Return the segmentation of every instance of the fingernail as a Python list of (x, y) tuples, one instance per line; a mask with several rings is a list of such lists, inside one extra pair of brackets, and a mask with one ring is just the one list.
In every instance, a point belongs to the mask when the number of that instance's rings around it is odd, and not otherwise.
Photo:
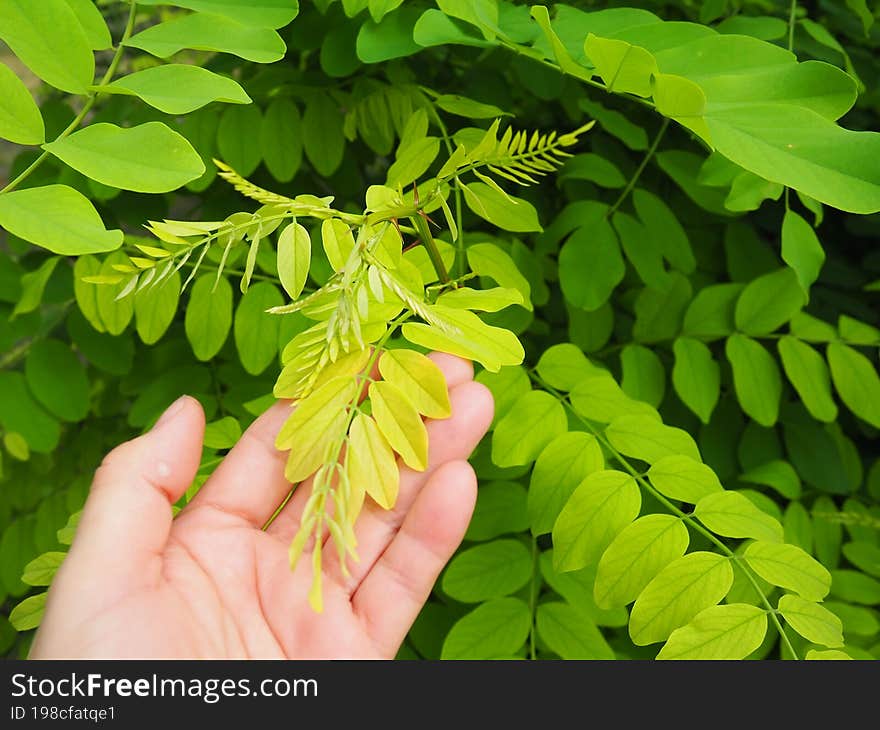
[(184, 395), (175, 400), (162, 414), (155, 424), (154, 429), (159, 427), (173, 420), (183, 409), (189, 396)]

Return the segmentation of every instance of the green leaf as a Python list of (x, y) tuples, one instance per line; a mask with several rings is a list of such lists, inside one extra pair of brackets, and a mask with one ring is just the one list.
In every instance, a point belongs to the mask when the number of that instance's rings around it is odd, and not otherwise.
[(38, 268), (25, 274), (21, 278), (21, 294), (10, 317), (10, 321), (19, 315), (34, 311), (40, 306), (46, 286), (61, 258), (55, 257), (49, 257), (43, 261)]
[(434, 105), (448, 113), (472, 119), (493, 119), (511, 115), (496, 106), (484, 103), (456, 94), (442, 94), (434, 99)]
[(522, 296), (525, 308), (531, 309), (531, 288), (529, 282), (523, 275), (511, 257), (500, 247), (491, 243), (477, 243), (468, 247), (466, 252), (468, 261), (472, 271), (480, 276), (492, 279), (502, 287), (516, 289)]
[(491, 289), (481, 290), (472, 289), (467, 287), (461, 287), (447, 292), (438, 297), (437, 303), (443, 306), (487, 312), (497, 312), (514, 304), (525, 305), (522, 296), (516, 289), (497, 287)]
[(854, 659), (843, 651), (837, 650), (828, 650), (822, 651), (811, 649), (807, 653), (805, 659), (808, 660), (851, 660)]
[(624, 347), (621, 353), (622, 378), (621, 387), (625, 393), (636, 400), (646, 402), (657, 408), (663, 399), (665, 388), (666, 379), (662, 361), (652, 350), (640, 345), (630, 343)]
[[(134, 308), (134, 298), (130, 296), (120, 296), (129, 283), (125, 281), (125, 276), (116, 284), (101, 284), (97, 286), (95, 296), (98, 313), (107, 332), (112, 335), (119, 335), (124, 331), (132, 319)], [(129, 258), (121, 251), (116, 251), (105, 258), (102, 264), (99, 276), (107, 278), (113, 277), (120, 278), (114, 266), (128, 265)]]
[(111, 251), (119, 248), (123, 240), (123, 233), (119, 230), (106, 230), (100, 217), (90, 201), (73, 188), (62, 185), (47, 185), (47, 186), (11, 191), (0, 196), (0, 225), (14, 235), (61, 255), (75, 255)]
[(216, 13), (230, 18), (247, 25), (269, 28), (280, 28), (289, 24), (297, 15), (299, 11), (299, 0), (248, 0), (245, 4), (239, 0), (138, 0), (139, 5), (163, 5), (172, 4), (176, 6), (197, 11)]
[(682, 455), (690, 457), (697, 461), (701, 460), (699, 449), (691, 436), (684, 430), (665, 425), (651, 416), (641, 415), (623, 415), (614, 419), (606, 429), (605, 434), (612, 446), (625, 455), (645, 461), (652, 464), (669, 455)]
[(491, 659), (514, 654), (522, 647), (529, 633), (532, 621), (528, 605), (518, 598), (501, 598), (484, 603), (457, 621), (448, 633), (442, 647), (441, 658), (449, 660), (478, 659)]
[(832, 381), (841, 399), (854, 414), (876, 428), (880, 428), (880, 379), (874, 366), (869, 359), (856, 350), (843, 343), (833, 342), (827, 346), (827, 355)]
[(507, 414), (515, 401), (523, 394), (531, 390), (531, 381), (522, 366), (505, 366), (494, 372), (483, 370), (475, 376), (475, 381), (484, 385), (489, 389), (493, 397), (495, 407), (494, 412), (493, 426)]
[(874, 15), (867, 5), (867, 0), (846, 0), (847, 7), (855, 14), (856, 14), (862, 23), (866, 36), (873, 25), (875, 21)]
[(668, 640), (657, 656), (657, 660), (743, 660), (762, 644), (767, 630), (767, 613), (760, 608), (746, 604), (734, 603), (710, 607), (697, 614), (689, 624), (673, 631)]
[(125, 45), (143, 50), (161, 58), (166, 58), (184, 49), (214, 51), (232, 54), (257, 63), (270, 63), (280, 60), (286, 52), (286, 46), (278, 33), (271, 29), (245, 25), (229, 18), (209, 13), (195, 13), (179, 17), (151, 26), (128, 39)]
[(581, 180), (586, 180), (606, 188), (623, 188), (626, 184), (627, 180), (616, 166), (609, 160), (599, 155), (592, 153), (583, 153), (570, 158), (560, 170), (558, 176), (561, 181), (568, 179)]
[(642, 517), (623, 529), (612, 542), (599, 561), (594, 588), (594, 597), (599, 607), (608, 609), (629, 604), (636, 599), (649, 582), (668, 564), (684, 555), (689, 543), (688, 531), (682, 521), (670, 515), (653, 514)]
[(67, 554), (66, 552), (54, 551), (44, 553), (28, 563), (25, 567), (22, 577), (22, 581), (27, 584), (33, 586), (48, 586), (60, 567)]
[(357, 37), (356, 46), (357, 57), (365, 63), (379, 63), (392, 59), (410, 56), (422, 50), (422, 46), (413, 39), (413, 30), (422, 13), (420, 8), (405, 7), (388, 14), (378, 22), (374, 20), (367, 21), (361, 27)]
[(539, 376), (552, 387), (564, 391), (572, 391), (580, 381), (588, 377), (599, 375), (603, 372), (591, 363), (580, 348), (573, 344), (567, 342), (550, 346), (540, 357), (536, 367)]
[(744, 287), (742, 284), (729, 283), (725, 284), (710, 285), (700, 290), (690, 304), (685, 314), (682, 330), (683, 334), (710, 340), (721, 338), (733, 333), (735, 329), (734, 319), (735, 305)]
[(316, 94), (308, 100), (302, 122), (302, 142), (307, 158), (322, 177), (329, 177), (338, 169), (342, 161), (345, 147), (345, 138), (343, 134), (343, 117), (337, 104), (329, 94)]
[(0, 425), (5, 431), (19, 433), (25, 440), (32, 451), (39, 453), (48, 453), (55, 449), (60, 437), (60, 427), (58, 421), (44, 410), (34, 399), (27, 385), (24, 375), (20, 372), (4, 371), (0, 373)]
[(266, 310), (282, 304), (284, 300), (277, 288), (271, 282), (261, 281), (250, 287), (242, 297), (235, 312), (233, 328), (234, 339), (241, 363), (247, 373), (254, 375), (260, 374), (276, 359), (278, 335), (281, 320), (279, 316), (268, 314)]
[(88, 415), (90, 402), (89, 393), (89, 382), (83, 365), (67, 344), (55, 339), (45, 339), (32, 345), (25, 361), (25, 376), (32, 394), (48, 411), (63, 421), (72, 422), (82, 421)]
[(301, 165), (303, 152), (302, 129), (302, 120), (297, 106), (287, 98), (276, 98), (265, 108), (260, 129), (260, 140), (261, 156), (267, 168), (276, 180), (287, 183), (294, 178)]
[[(533, 461), (552, 440), (567, 430), (567, 417), (562, 403), (550, 394), (539, 390), (531, 390), (518, 398), (505, 416), (496, 426), (492, 436), (492, 460), (497, 466), (506, 467), (528, 464)], [(536, 423), (541, 423), (541, 428), (534, 428)]]
[(455, 334), (450, 334), (432, 325), (405, 323), (401, 329), (403, 336), (410, 342), (428, 349), (441, 351), (478, 361), (488, 370), (496, 372), (504, 365), (518, 365), (523, 361), (524, 353), (521, 343), (513, 333), (503, 328), (487, 325), (476, 315), (466, 310), (458, 310), (438, 305), (428, 306), (432, 313), (457, 330)]
[(532, 559), (529, 551), (518, 539), (502, 539), (470, 548), (458, 554), (450, 563), (444, 574), (442, 581), (442, 590), (454, 599), (466, 603), (480, 602), (509, 595), (524, 586), (530, 580), (532, 569)]
[(134, 299), (134, 310), (137, 332), (143, 342), (149, 345), (158, 342), (169, 328), (177, 312), (181, 286), (181, 279), (178, 272), (173, 272), (170, 276), (159, 283), (136, 292)]
[(686, 233), (673, 212), (661, 198), (641, 188), (636, 188), (632, 194), (632, 200), (639, 218), (656, 240), (656, 244), (662, 252), (664, 257), (673, 267), (686, 274), (692, 273), (697, 265)]
[(44, 592), (29, 597), (25, 599), (13, 608), (9, 616), (9, 621), (16, 630), (20, 632), (31, 630), (39, 626), (43, 616), (48, 592)]
[(771, 333), (790, 320), (801, 309), (805, 302), (805, 297), (797, 276), (792, 269), (785, 268), (759, 277), (750, 282), (742, 292), (737, 302), (735, 313), (736, 328), (747, 335), (757, 336)]
[(237, 172), (245, 177), (251, 175), (260, 163), (262, 151), (261, 137), (253, 132), (262, 128), (262, 115), (259, 107), (252, 105), (241, 107), (229, 107), (223, 112), (218, 129), (217, 139), (218, 151), (223, 160)]
[(415, 407), (400, 389), (388, 382), (372, 382), (369, 388), (369, 396), (373, 411), (373, 415), (380, 430), (392, 447), (409, 467), (417, 471), (423, 471), (427, 468), (428, 452), (428, 438), (424, 423)]
[(185, 317), (185, 331), (197, 360), (206, 361), (214, 357), (226, 341), (233, 320), (232, 303), (232, 287), (224, 276), (217, 280), (215, 274), (204, 274), (196, 278), (192, 287)]
[(388, 170), (387, 183), (390, 187), (405, 186), (411, 184), (425, 173), (437, 157), (440, 151), (440, 140), (436, 137), (424, 136), (405, 146), (401, 145), (397, 152), (395, 161)]
[(720, 396), (720, 367), (713, 357), (709, 348), (701, 341), (687, 337), (678, 337), (673, 344), (675, 360), (672, 375), (672, 380), (676, 392), (686, 406), (697, 415), (704, 424), (708, 424)]
[(776, 423), (782, 391), (782, 381), (778, 366), (775, 360), (759, 342), (738, 333), (730, 336), (726, 343), (726, 354), (733, 371), (734, 386), (738, 400), (744, 411), (760, 425), (770, 427)]
[(575, 386), (570, 395), (571, 404), (579, 414), (589, 419), (607, 424), (622, 414), (641, 415), (655, 419), (659, 418), (657, 411), (647, 404), (632, 399), (625, 394), (611, 375), (607, 373), (582, 378)]
[(744, 558), (748, 565), (762, 578), (772, 584), (795, 592), (805, 599), (815, 601), (821, 601), (829, 591), (832, 583), (831, 575), (824, 566), (798, 547), (783, 543), (758, 541), (749, 545), (744, 552)]
[(723, 488), (714, 471), (704, 464), (684, 455), (670, 455), (662, 458), (654, 463), (646, 473), (655, 488), (668, 498), (695, 504), (708, 495), (721, 492)]
[(504, 534), (521, 532), (529, 528), (529, 520), (527, 509), (527, 495), (525, 487), (517, 482), (498, 481), (481, 484), (477, 493), (477, 500), (473, 515), (465, 535), (465, 540), (489, 540)]
[(784, 538), (782, 525), (775, 519), (754, 505), (748, 498), (737, 492), (724, 490), (707, 495), (697, 502), (694, 514), (705, 526), (714, 532), (725, 537), (744, 538), (774, 542), (782, 542)]
[(451, 407), (445, 378), (439, 367), (430, 359), (418, 352), (406, 349), (387, 350), (378, 360), (378, 369), (383, 379), (399, 388), (422, 416), (434, 419), (442, 419), (451, 416)]
[(563, 659), (570, 660), (609, 660), (615, 658), (615, 654), (594, 622), (584, 610), (567, 603), (554, 601), (540, 604), (536, 612), (536, 624), (539, 635), (545, 644)]
[(30, 70), (48, 84), (68, 93), (85, 95), (93, 80), (95, 69), (94, 57), (87, 36), (71, 7), (66, 0), (47, 0), (35, 3), (30, 0), (4, 0), (0, 5), (0, 37)]
[(796, 471), (788, 462), (781, 460), (773, 460), (751, 469), (739, 476), (740, 481), (764, 485), (774, 488), (784, 497), (790, 500), (798, 500), (801, 495), (801, 481)]
[(239, 84), (233, 80), (197, 66), (181, 64), (164, 64), (130, 74), (102, 87), (102, 93), (134, 95), (160, 111), (175, 115), (187, 114), (214, 101), (236, 104), (248, 104), (252, 101)]
[[(160, 122), (149, 122), (137, 126), (126, 128), (107, 123), (93, 124), (65, 138), (43, 145), (45, 149), (81, 173), (105, 185), (140, 192), (158, 193), (172, 191), (202, 175), (206, 169), (202, 160), (185, 138)], [(151, 154), (145, 155), (143, 150), (149, 150)]]
[(218, 420), (206, 424), (204, 438), (204, 446), (208, 448), (221, 450), (232, 448), (238, 441), (243, 433), (239, 421), (234, 417), (230, 416), (226, 416)]
[(811, 225), (799, 215), (791, 210), (787, 210), (783, 221), (782, 232), (782, 258), (795, 272), (802, 289), (806, 292), (818, 277), (825, 260), (825, 253)]
[(779, 339), (777, 345), (784, 371), (797, 392), (804, 405), (813, 417), (818, 420), (831, 423), (837, 419), (838, 410), (831, 393), (831, 382), (828, 367), (820, 354), (809, 345), (790, 335), (786, 335)]
[(539, 454), (531, 475), (528, 493), (528, 511), (532, 534), (536, 536), (551, 532), (558, 515), (576, 488), (588, 475), (604, 468), (604, 459), (601, 448), (595, 437), (581, 431), (572, 431), (556, 436)]
[(302, 292), (308, 277), (311, 261), (311, 241), (307, 230), (301, 225), (297, 223), (291, 223), (283, 229), (278, 239), (277, 254), (277, 264), (280, 281), (285, 291), (291, 299), (297, 299)]
[(652, 76), (658, 72), (657, 62), (647, 50), (622, 40), (597, 37), (594, 33), (589, 33), (584, 44), (584, 52), (596, 68), (596, 71), (610, 91), (621, 93), (631, 93), (644, 98), (652, 95)]
[(791, 594), (785, 594), (779, 598), (778, 608), (786, 622), (799, 634), (811, 642), (834, 648), (844, 646), (842, 622), (837, 616), (826, 608), (816, 603)]
[(45, 139), (45, 130), (42, 116), (33, 98), (24, 83), (4, 64), (0, 62), (0, 113), (0, 137), (19, 144), (30, 145), (40, 145)]
[(537, 212), (531, 203), (517, 197), (503, 194), (496, 189), (482, 182), (474, 182), (466, 185), (462, 184), (465, 200), (469, 208), (477, 215), (503, 230), (515, 232), (539, 232), (543, 230), (538, 219)]
[(574, 570), (597, 563), (602, 553), (623, 528), (637, 516), (641, 505), (641, 497), (637, 483), (632, 476), (615, 470), (602, 470), (588, 475), (574, 491), (560, 513), (553, 527), (554, 563), (557, 570), (565, 571)]
[[(831, 572), (832, 579), (831, 594), (835, 598), (852, 603), (864, 604), (870, 606), (875, 606), (880, 603), (880, 581), (855, 570), (838, 569)], [(806, 598), (811, 598), (802, 592), (800, 593)]]
[(559, 252), (559, 269), (560, 285), (566, 300), (575, 306), (591, 311), (598, 309), (607, 301), (624, 276), (626, 269), (616, 234), (608, 221), (603, 218), (592, 225), (578, 228), (566, 241)]
[(729, 558), (713, 553), (700, 551), (688, 554), (670, 563), (649, 583), (636, 600), (631, 612), (629, 628), (630, 637), (636, 645), (641, 646), (666, 640), (674, 630), (687, 624), (702, 611), (717, 604), (729, 591), (733, 582), (733, 571)]
[(865, 540), (857, 540), (843, 545), (843, 552), (848, 561), (864, 572), (876, 577), (880, 577), (880, 546)]
[(639, 292), (634, 305), (636, 319), (632, 331), (633, 338), (640, 342), (651, 343), (672, 339), (679, 334), (683, 315), (691, 299), (692, 293), (690, 281), (684, 275), (673, 271), (668, 274), (666, 284), (661, 288), (647, 286)]

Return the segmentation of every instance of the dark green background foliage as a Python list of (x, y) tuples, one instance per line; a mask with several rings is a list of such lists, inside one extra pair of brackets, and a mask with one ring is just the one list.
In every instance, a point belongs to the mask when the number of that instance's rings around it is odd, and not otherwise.
[[(880, 381), (876, 372), (880, 329), (880, 134), (880, 28), (875, 0), (712, 0), (574, 1), (548, 10), (496, 0), (315, 0), (226, 3), (196, 0), (126, 2), (53, 0), (44, 6), (69, 13), (67, 28), (50, 23), (69, 54), (96, 52), (98, 94), (89, 69), (48, 67), (19, 23), (23, 1), (1, 0), (0, 137), (0, 169), (11, 184), (0, 206), (0, 653), (26, 656), (45, 587), (67, 548), (93, 472), (109, 448), (145, 430), (180, 393), (200, 399), (210, 422), (197, 489), (249, 422), (269, 404), (282, 349), (307, 323), (301, 315), (271, 316), (263, 310), (285, 303), (274, 244), (264, 244), (251, 262), (244, 246), (209, 251), (194, 282), (180, 293), (194, 260), (159, 287), (117, 298), (125, 283), (88, 284), (82, 277), (115, 277), (163, 254), (143, 224), (166, 219), (217, 221), (255, 207), (217, 176), (216, 157), (256, 184), (284, 195), (333, 196), (338, 209), (359, 214), (369, 185), (409, 185), (436, 171), (458, 144), (472, 145), (492, 123), (561, 134), (596, 120), (562, 168), (529, 187), (504, 184), (518, 204), (478, 181), (448, 196), (463, 235), (436, 233), (461, 249), (451, 271), (520, 291), (529, 302), (482, 317), (520, 335), (526, 362), (477, 375), (496, 396), (495, 426), (471, 459), (481, 482), (476, 512), (466, 537), (400, 652), (401, 658), (639, 658), (693, 656), (703, 637), (718, 655), (760, 658), (880, 657)], [(677, 566), (700, 590), (674, 600), (650, 579)], [(308, 292), (333, 274), (322, 248), (313, 245)], [(407, 136), (407, 125), (423, 108), (429, 131)], [(654, 563), (632, 567), (641, 539)], [(96, 145), (67, 127), (77, 117)], [(45, 136), (25, 97), (37, 99)], [(242, 295), (237, 284), (247, 270), (252, 284)], [(652, 597), (666, 608), (651, 623)], [(199, 65), (211, 75), (166, 64)], [(773, 573), (775, 560), (794, 572)]]

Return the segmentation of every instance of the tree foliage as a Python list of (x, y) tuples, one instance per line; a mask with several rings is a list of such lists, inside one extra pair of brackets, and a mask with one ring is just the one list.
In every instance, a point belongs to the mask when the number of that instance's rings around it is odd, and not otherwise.
[[(401, 466), (427, 468), (425, 421), (451, 415), (443, 377), (425, 353), (435, 349), (471, 359), (497, 402), (492, 430), (471, 458), (481, 483), (469, 531), (401, 650), (401, 658), (875, 658), (879, 654), (880, 380), (877, 374), (879, 259), (866, 243), (878, 234), (880, 203), (880, 103), (869, 83), (880, 74), (876, 3), (653, 0), (544, 6), (506, 0), (269, 0), (244, 4), (216, 0), (0, 1), (0, 37), (9, 50), (0, 66), (0, 129), (10, 173), (0, 196), (0, 426), (3, 442), (0, 482), (0, 647), (24, 655), (51, 581), (71, 543), (92, 472), (108, 447), (149, 427), (173, 399), (185, 391), (200, 399), (209, 419), (201, 468), (179, 507), (191, 499), (250, 421), (278, 397), (296, 404), (277, 438), (292, 487), (311, 479), (313, 493), (289, 553), (294, 565), (310, 537), (327, 532), (343, 563), (357, 556), (353, 526), (366, 499), (393, 508)], [(321, 540), (317, 540), (309, 601), (321, 611)]]

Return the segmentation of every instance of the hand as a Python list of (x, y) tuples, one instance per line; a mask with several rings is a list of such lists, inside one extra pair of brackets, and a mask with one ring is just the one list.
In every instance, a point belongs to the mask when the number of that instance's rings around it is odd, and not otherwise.
[(431, 356), (444, 372), (450, 391), (452, 417), (429, 423), (429, 468), (421, 474), (402, 467), (398, 505), (389, 513), (367, 500), (356, 526), (360, 562), (349, 561), (350, 577), (344, 579), (334, 550), (327, 550), (324, 562), (324, 612), (318, 615), (307, 603), (312, 561), (304, 557), (291, 574), (287, 552), (309, 490), (307, 483), (299, 487), (266, 531), (261, 530), (291, 489), (282, 472), (286, 455), (275, 450), (274, 439), (291, 408), (279, 402), (254, 422), (194, 498), (173, 521), (171, 508), (191, 483), (199, 466), (205, 418), (197, 400), (185, 397), (172, 404), (151, 431), (114, 449), (98, 469), (72, 547), (50, 589), (45, 617), (32, 645), (31, 658), (393, 658), (429, 594), (437, 577), (461, 541), (476, 501), (476, 478), (466, 460), (490, 425), (493, 409), (490, 392), (472, 380), (472, 365), (453, 356)]

